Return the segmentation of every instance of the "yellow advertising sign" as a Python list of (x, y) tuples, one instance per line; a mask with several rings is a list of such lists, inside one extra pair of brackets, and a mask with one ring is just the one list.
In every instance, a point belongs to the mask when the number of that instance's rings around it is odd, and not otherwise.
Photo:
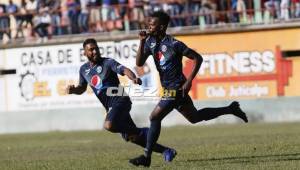
[[(281, 96), (299, 96), (300, 92), (297, 88), (300, 82), (300, 60), (295, 56), (289, 51), (300, 51), (300, 29), (283, 29), (281, 30), (273, 30), (257, 31), (238, 33), (214, 34), (207, 35), (179, 36), (178, 39), (182, 41), (188, 46), (198, 52), (203, 56), (204, 60), (198, 73), (193, 82), (193, 86), (190, 94), (195, 99), (219, 99), (242, 98), (261, 98)], [(184, 73), (188, 75), (193, 67), (192, 60), (184, 60)]]

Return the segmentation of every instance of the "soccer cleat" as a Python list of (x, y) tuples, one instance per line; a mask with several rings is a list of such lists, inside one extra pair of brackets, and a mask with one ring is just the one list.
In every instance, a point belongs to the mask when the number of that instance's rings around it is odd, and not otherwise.
[(140, 156), (129, 160), (129, 164), (130, 163), (136, 166), (140, 166), (140, 165), (145, 167), (149, 167), (151, 163), (151, 158), (148, 158), (143, 155)]
[(170, 162), (174, 159), (177, 154), (176, 150), (174, 149), (168, 148), (170, 149), (166, 149), (163, 153), (164, 159), (166, 162)]
[(231, 103), (229, 107), (232, 109), (233, 113), (233, 115), (234, 115), (240, 118), (245, 122), (247, 123), (248, 121), (246, 114), (241, 110), (240, 105), (237, 101), (235, 101)]

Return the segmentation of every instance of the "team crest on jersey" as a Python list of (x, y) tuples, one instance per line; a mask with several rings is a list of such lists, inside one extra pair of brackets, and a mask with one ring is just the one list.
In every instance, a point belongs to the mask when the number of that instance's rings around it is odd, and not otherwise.
[(91, 79), (91, 81), (90, 81), (92, 86), (97, 89), (100, 89), (102, 86), (102, 82), (99, 76), (98, 75), (94, 75)]
[(102, 71), (102, 67), (100, 66), (99, 65), (96, 69), (97, 73), (101, 73)]
[(87, 75), (90, 73), (90, 69), (86, 69), (85, 72), (86, 76)]
[(157, 43), (153, 42), (150, 44), (150, 48), (154, 48), (156, 44)]
[(162, 45), (162, 46), (161, 48), (162, 52), (166, 52), (167, 50), (167, 46), (166, 45)]

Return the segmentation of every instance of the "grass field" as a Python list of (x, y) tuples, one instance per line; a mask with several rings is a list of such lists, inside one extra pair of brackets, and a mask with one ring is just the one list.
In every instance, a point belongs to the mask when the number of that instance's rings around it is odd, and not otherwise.
[[(159, 142), (168, 145), (177, 149), (178, 155), (172, 163), (165, 163), (161, 155), (154, 154), (151, 169), (231, 169), (300, 169), (300, 123), (286, 123), (284, 124), (249, 124), (227, 125), (197, 126), (180, 126), (168, 128), (163, 128)], [(57, 132), (34, 134), (24, 134), (0, 135), (0, 170), (13, 169), (20, 169), (37, 170), (52, 169), (56, 170), (67, 169), (141, 169), (128, 164), (128, 159), (136, 156), (142, 153), (142, 149), (132, 144), (128, 143), (122, 141), (119, 135), (109, 133), (105, 131), (89, 131), (85, 132)]]

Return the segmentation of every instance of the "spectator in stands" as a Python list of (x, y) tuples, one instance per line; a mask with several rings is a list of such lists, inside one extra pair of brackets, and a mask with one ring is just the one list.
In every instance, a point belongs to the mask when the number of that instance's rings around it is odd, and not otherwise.
[(150, 16), (152, 12), (152, 8), (150, 4), (150, 0), (140, 0), (136, 0), (136, 4), (140, 4), (139, 3), (138, 1), (139, 1), (143, 2), (143, 13), (144, 17), (149, 17)]
[(35, 0), (37, 4), (37, 9), (36, 7), (37, 12), (40, 8), (42, 8), (46, 2), (46, 0)]
[(33, 0), (27, 0), (26, 3), (26, 8), (25, 6), (26, 12), (26, 16), (27, 26), (29, 26), (28, 24), (31, 24), (29, 25), (31, 26), (27, 28), (29, 29), (27, 36), (26, 37), (27, 39), (26, 40), (30, 41), (30, 39), (34, 36), (34, 32), (35, 32), (33, 29), (34, 25), (33, 20), (34, 15), (38, 14), (37, 13), (37, 1)]
[(156, 11), (160, 11), (164, 9), (162, 7), (163, 5), (162, 4), (166, 3), (164, 2), (166, 1), (162, 2), (158, 0), (149, 0), (149, 4), (151, 8), (151, 12), (152, 10), (151, 14), (152, 13)]
[(299, 18), (300, 16), (300, 0), (292, 0), (292, 2), (294, 6), (295, 10), (294, 11), (294, 17)]
[(184, 19), (182, 15), (183, 15), (184, 9), (184, 5), (182, 1), (176, 0), (172, 0), (171, 2), (170, 0), (168, 4), (169, 8), (163, 10), (170, 14), (171, 19), (170, 26), (171, 27), (179, 27), (184, 25), (185, 23), (184, 24)]
[(274, 10), (276, 14), (276, 18), (279, 19), (281, 14), (280, 11), (280, 6), (281, 0), (273, 0), (274, 2)]
[(246, 5), (244, 1), (245, 0), (238, 0), (237, 3), (237, 5), (236, 10), (239, 16), (238, 21), (241, 22), (242, 22), (244, 17), (246, 17)]
[(148, 12), (149, 9), (150, 11), (150, 7), (146, 1), (145, 4), (143, 0), (129, 0), (130, 22), (130, 28), (133, 30), (139, 29), (143, 29), (145, 28), (145, 24), (144, 22), (145, 18), (145, 14), (144, 11), (147, 12)]
[(230, 18), (230, 22), (234, 23), (239, 22), (239, 16), (237, 12), (236, 13), (237, 9), (237, 0), (231, 0), (231, 8), (230, 12), (231, 10)]
[(129, 16), (129, 4), (128, 0), (118, 0), (118, 8), (119, 18), (120, 19), (116, 20), (116, 27), (121, 30), (125, 30), (124, 25), (125, 27), (125, 22), (128, 22)]
[[(270, 12), (271, 16), (275, 18), (287, 20), (291, 17), (300, 17), (300, 0), (259, 0), (255, 1), (245, 0), (168, 0), (164, 1), (154, 0), (69, 0), (21, 0), (21, 6), (19, 7), (11, 0), (9, 0), (9, 4), (5, 7), (5, 11), (12, 15), (16, 20), (16, 38), (24, 36), (24, 28), (28, 28), (28, 25), (35, 28), (34, 32), (42, 32), (36, 29), (36, 22), (34, 26), (32, 19), (36, 14), (37, 9), (41, 9), (43, 4), (49, 7), (49, 12), (51, 16), (51, 27), (50, 32), (54, 35), (59, 35), (72, 33), (73, 34), (90, 32), (111, 31), (115, 29), (124, 29), (126, 24), (126, 30), (130, 29), (132, 30), (145, 28), (145, 18), (154, 11), (162, 10), (167, 12), (171, 17), (170, 27), (179, 27), (189, 25), (199, 25), (199, 16), (204, 15), (205, 24), (216, 24), (217, 22), (227, 22), (231, 23), (243, 21), (247, 22), (249, 17), (255, 13), (251, 10), (256, 3), (257, 8), (256, 10), (260, 10), (260, 4)], [(1, 26), (14, 25), (14, 20), (8, 20), (3, 19)], [(1, 30), (1, 36), (6, 33), (11, 35), (11, 31), (8, 32)]]
[(271, 16), (273, 16), (275, 18), (280, 18), (280, 1), (282, 0), (269, 0), (265, 2), (264, 5), (267, 11), (268, 10), (270, 12)]
[(60, 9), (61, 0), (49, 0), (47, 1), (47, 5), (49, 8), (49, 13), (51, 16), (51, 27), (52, 35), (61, 35), (63, 34), (61, 26), (61, 13)]
[(5, 34), (7, 35), (9, 40), (11, 39), (10, 22), (10, 21), (7, 11), (6, 11), (7, 9), (5, 4), (0, 3), (0, 41), (3, 41), (3, 35)]
[(201, 0), (188, 0), (188, 11), (190, 11), (189, 21), (186, 23), (189, 25), (198, 25), (199, 23), (198, 21), (199, 15), (201, 8)]
[[(15, 17), (15, 21), (18, 23), (20, 19), (18, 15), (17, 17), (18, 7), (12, 0), (9, 0), (9, 3), (6, 8), (7, 8), (6, 10), (8, 14), (10, 14), (14, 19)], [(10, 24), (12, 24), (12, 22), (10, 19)]]
[(26, 2), (25, 0), (21, 0), (21, 3), (19, 8), (18, 9), (18, 13), (16, 17), (17, 20), (16, 21), (17, 30), (16, 31), (16, 37), (14, 38), (19, 38), (19, 34), (21, 33), (21, 38), (24, 38), (23, 27), (24, 22), (26, 22)]
[(80, 33), (79, 30), (78, 23), (78, 19), (80, 12), (80, 2), (77, 0), (67, 0), (66, 3), (68, 12), (69, 22), (70, 22), (69, 24), (71, 33), (74, 34)]
[(78, 20), (79, 28), (80, 32), (83, 33), (87, 33), (89, 31), (88, 24), (89, 13), (88, 6), (89, 1), (87, 0), (80, 0), (80, 6), (81, 8)]
[(101, 0), (89, 0), (88, 6), (90, 11), (89, 20), (89, 24), (90, 32), (96, 32), (103, 31), (102, 25), (101, 12)]
[(18, 11), (18, 6), (11, 0), (9, 0), (9, 4), (7, 6), (7, 12), (11, 14), (16, 14)]
[(229, 10), (227, 0), (218, 0), (217, 3), (217, 11), (219, 11), (219, 16), (218, 18), (219, 22), (224, 23), (225, 23), (229, 22), (230, 12), (226, 12)]
[(101, 8), (102, 15), (103, 27), (105, 31), (113, 31), (111, 30), (115, 29), (115, 25), (114, 25), (118, 14), (116, 13), (117, 11), (116, 5), (116, 1), (115, 3), (114, 0), (102, 0), (102, 10)]
[(49, 12), (49, 8), (45, 5), (47, 4), (42, 3), (37, 15), (35, 16), (33, 20), (34, 20), (34, 28), (35, 32), (39, 35), (38, 43), (43, 42), (47, 42), (49, 34), (48, 30), (48, 26), (49, 28), (51, 22), (51, 18)]
[(290, 0), (281, 0), (280, 9), (281, 7), (281, 19), (288, 20), (289, 20), (289, 16), (290, 4)]
[(216, 11), (216, 7), (217, 5), (213, 2), (209, 0), (202, 0), (201, 9), (201, 14), (205, 16), (205, 23), (208, 24), (216, 24), (216, 16), (215, 18)]
[(60, 8), (61, 16), (61, 28), (63, 36), (65, 34), (70, 34), (71, 32), (71, 28), (70, 23), (71, 23), (69, 19), (68, 12), (68, 8), (66, 4), (67, 4), (67, 0), (61, 0)]
[(25, 0), (25, 5), (24, 10), (25, 8), (25, 13), (26, 15), (24, 16), (26, 25), (27, 28), (29, 24), (32, 28), (33, 26), (33, 20), (32, 22), (33, 17), (33, 13), (35, 13), (36, 9), (36, 2), (33, 0)]

